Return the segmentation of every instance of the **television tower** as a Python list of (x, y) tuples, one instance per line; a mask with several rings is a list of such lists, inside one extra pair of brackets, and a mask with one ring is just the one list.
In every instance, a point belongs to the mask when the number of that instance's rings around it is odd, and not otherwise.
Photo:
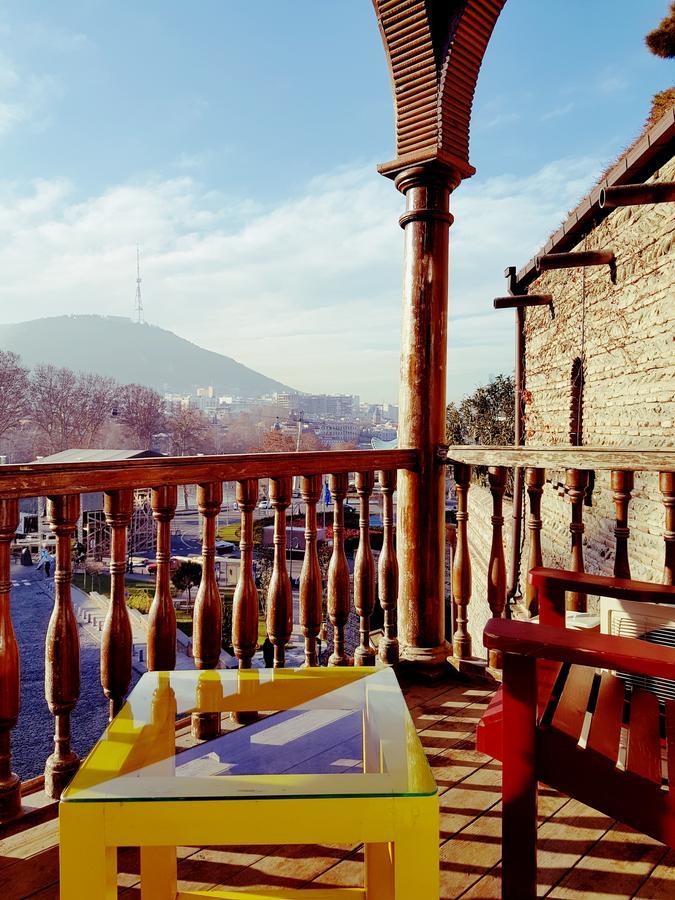
[(141, 283), (142, 281), (140, 273), (140, 255), (139, 246), (137, 243), (137, 275), (136, 282), (135, 305), (135, 316), (137, 324), (141, 324), (144, 322), (143, 311), (143, 306), (141, 288)]

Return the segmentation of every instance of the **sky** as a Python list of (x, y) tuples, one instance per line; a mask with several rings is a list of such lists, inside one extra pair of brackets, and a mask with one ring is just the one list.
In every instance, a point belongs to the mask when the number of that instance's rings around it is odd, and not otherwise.
[[(141, 254), (144, 319), (307, 392), (355, 393), (372, 402), (396, 402), (398, 387), (402, 234), (397, 222), (405, 200), (374, 166), (394, 157), (393, 113), (388, 72), (370, 0), (80, 0), (0, 2), (0, 323), (71, 313), (134, 316), (136, 244)], [(453, 193), (450, 250), (448, 400), (458, 400), (494, 375), (513, 371), (513, 314), (492, 310), (492, 297), (504, 293), (504, 268), (525, 264), (643, 125), (653, 93), (672, 83), (672, 65), (648, 53), (643, 37), (666, 14), (667, 0), (508, 0), (496, 27), (481, 70), (473, 111), (470, 159), (478, 172)]]

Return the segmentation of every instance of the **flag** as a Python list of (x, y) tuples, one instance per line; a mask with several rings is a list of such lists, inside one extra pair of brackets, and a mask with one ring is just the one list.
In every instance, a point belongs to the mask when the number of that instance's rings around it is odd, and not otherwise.
[(329, 487), (327, 482), (325, 482), (324, 487), (324, 504), (327, 505), (331, 504), (331, 496)]

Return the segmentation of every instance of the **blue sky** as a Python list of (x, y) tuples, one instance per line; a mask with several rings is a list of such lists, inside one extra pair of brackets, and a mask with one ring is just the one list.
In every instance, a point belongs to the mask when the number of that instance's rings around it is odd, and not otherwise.
[[(373, 166), (393, 157), (393, 118), (388, 74), (370, 0), (203, 0), (199, 2), (68, 0), (57, 3), (24, 1), (0, 4), (0, 321), (12, 321), (68, 312), (133, 313), (135, 242), (142, 247), (146, 319), (306, 390), (355, 392), (370, 400), (395, 400), (397, 395), (401, 250), (397, 219), (403, 200)], [(524, 263), (643, 124), (652, 94), (673, 80), (670, 66), (647, 53), (642, 37), (666, 14), (666, 0), (509, 0), (497, 25), (481, 73), (473, 116), (471, 157), (478, 171), (453, 197), (448, 396), (455, 400), (492, 374), (512, 369), (512, 316), (491, 312), (491, 297), (502, 292), (504, 266)]]

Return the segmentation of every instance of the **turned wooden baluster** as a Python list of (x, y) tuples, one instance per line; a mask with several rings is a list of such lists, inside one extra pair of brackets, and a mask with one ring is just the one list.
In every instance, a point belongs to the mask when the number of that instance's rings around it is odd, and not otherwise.
[(675, 577), (675, 472), (660, 472), (659, 477), (659, 487), (663, 497), (663, 502), (665, 509), (665, 528), (664, 532), (665, 554), (663, 583), (667, 585), (673, 585)]
[(471, 466), (467, 464), (454, 463), (454, 472), (457, 500), (457, 533), (452, 576), (453, 595), (456, 614), (456, 625), (453, 636), (453, 654), (458, 659), (471, 658), (472, 643), (468, 628), (468, 609), (472, 588), (471, 563), (468, 542), (468, 496), (471, 472)]
[(622, 470), (612, 470), (611, 475), (611, 484), (615, 509), (615, 525), (614, 529), (615, 545), (614, 576), (621, 578), (630, 579), (630, 565), (628, 555), (628, 540), (630, 533), (628, 525), (628, 508), (634, 484), (634, 476), (632, 471)]
[(20, 705), (20, 673), (19, 650), (12, 622), (10, 605), (11, 583), (10, 565), (11, 557), (11, 542), (14, 538), (19, 521), (19, 508), (17, 499), (0, 499), (0, 823), (19, 815), (21, 807), (20, 778), (11, 770), (11, 732), (17, 723)]
[(334, 649), (328, 661), (328, 666), (350, 666), (353, 660), (345, 653), (345, 628), (350, 614), (350, 574), (345, 549), (344, 503), (348, 490), (348, 472), (329, 476), (329, 487), (334, 502), (333, 521), (333, 548), (329, 566), (327, 590), (328, 596), (328, 613), (334, 629), (333, 637)]
[(120, 490), (104, 493), (104, 509), (107, 523), (111, 530), (111, 589), (110, 602), (103, 627), (100, 664), (101, 668), (101, 682), (104, 693), (109, 701), (109, 721), (115, 716), (122, 706), (131, 681), (132, 661), (132, 631), (125, 596), (125, 576), (127, 565), (127, 529), (131, 521), (133, 510), (133, 490)]
[(274, 563), (267, 596), (267, 614), (266, 618), (267, 632), (274, 649), (274, 668), (280, 668), (285, 666), (285, 648), (291, 638), (293, 613), (292, 602), (292, 588), (286, 562), (286, 511), (292, 500), (292, 478), (285, 476), (270, 479), (270, 501), (275, 511), (274, 532)]
[(157, 523), (156, 580), (156, 588), (148, 619), (148, 670), (174, 670), (176, 662), (176, 618), (171, 591), (171, 571), (170, 567), (171, 551), (170, 539), (171, 535), (171, 522), (175, 514), (177, 502), (177, 487), (173, 485), (152, 489), (151, 502), (153, 517)]
[[(529, 535), (528, 560), (527, 571), (543, 565), (541, 538), (542, 525), (541, 510), (541, 504), (546, 471), (542, 468), (528, 467), (525, 473), (525, 481), (529, 503), (528, 525)], [(531, 618), (539, 614), (538, 589), (526, 579), (526, 608)]]
[(316, 506), (322, 493), (323, 480), (321, 475), (310, 475), (301, 477), (301, 495), (306, 507), (305, 518), (305, 549), (300, 579), (299, 612), (305, 647), (305, 666), (312, 667), (319, 665), (317, 649), (317, 638), (322, 624), (322, 582), (317, 549), (317, 517)]
[(395, 665), (399, 660), (399, 644), (397, 636), (397, 624), (396, 619), (398, 591), (398, 565), (395, 547), (394, 534), (393, 496), (396, 490), (397, 480), (397, 470), (388, 470), (377, 473), (383, 500), (382, 520), (383, 524), (383, 543), (378, 562), (378, 586), (380, 602), (384, 614), (383, 637), (378, 646), (378, 655), (381, 662), (387, 665)]
[[(197, 485), (197, 505), (202, 518), (202, 574), (194, 605), (193, 618), (193, 655), (197, 669), (215, 669), (219, 663), (222, 644), (222, 604), (215, 570), (217, 518), (222, 504), (223, 490), (221, 481)], [(208, 740), (220, 734), (220, 714), (212, 712), (194, 712), (191, 719), (193, 737), (198, 740)]]
[[(492, 539), (488, 569), (487, 590), (487, 599), (494, 619), (503, 617), (506, 604), (506, 567), (503, 544), (503, 498), (506, 485), (507, 471), (505, 467), (495, 466), (488, 468), (488, 480), (493, 503), (493, 513), (491, 518), (492, 528)], [(498, 651), (489, 650), (488, 663), (493, 668), (498, 669), (502, 667), (502, 654)]]
[(65, 495), (48, 498), (47, 514), (52, 532), (56, 535), (56, 560), (54, 578), (54, 604), (47, 631), (45, 650), (45, 695), (50, 711), (55, 716), (55, 750), (46, 760), (45, 777), (45, 792), (53, 799), (58, 799), (80, 765), (79, 756), (71, 749), (70, 717), (79, 697), (80, 689), (80, 661), (78, 629), (71, 598), (72, 560), (72, 541), (80, 512), (80, 495)]
[(356, 473), (355, 484), (360, 501), (359, 520), (359, 543), (354, 564), (354, 603), (359, 619), (360, 642), (354, 652), (354, 664), (358, 666), (368, 666), (375, 665), (376, 655), (370, 644), (370, 620), (375, 604), (375, 570), (374, 559), (370, 542), (370, 514), (369, 503), (374, 485), (374, 473), (370, 472)]
[[(587, 470), (573, 469), (566, 469), (566, 488), (572, 505), (570, 526), (571, 542), (570, 570), (577, 572), (584, 572), (583, 547), (583, 534), (585, 529), (582, 518), (583, 500), (589, 483), (589, 474)], [(587, 595), (582, 592), (569, 592), (567, 596), (567, 610), (586, 612), (587, 606)]]
[(240, 551), (241, 560), (239, 575), (233, 599), (233, 617), (232, 632), (233, 646), (241, 670), (251, 668), (251, 661), (257, 647), (258, 629), (258, 595), (253, 570), (253, 515), (258, 499), (258, 479), (248, 479), (237, 482), (236, 497), (241, 514)]

